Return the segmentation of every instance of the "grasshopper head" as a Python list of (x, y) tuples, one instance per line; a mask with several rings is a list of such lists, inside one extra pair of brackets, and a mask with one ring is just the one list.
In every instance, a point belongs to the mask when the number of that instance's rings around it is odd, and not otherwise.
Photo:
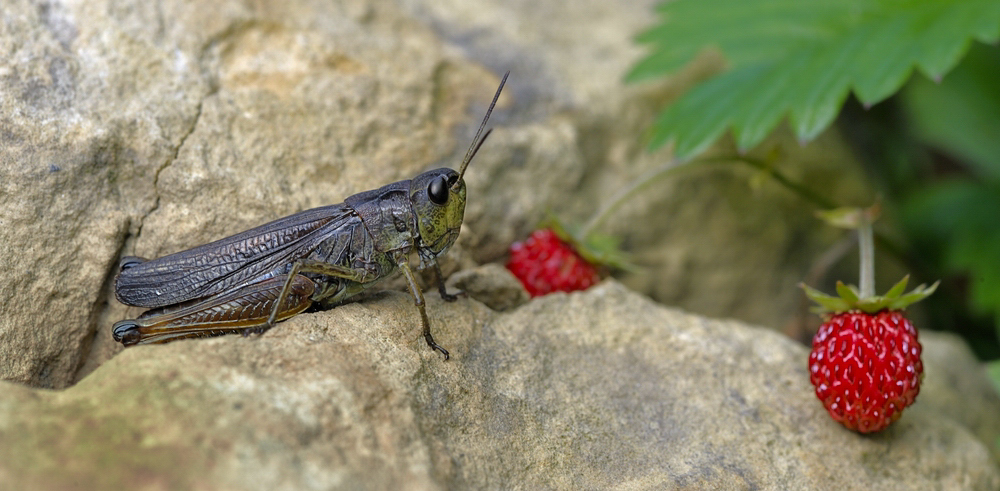
[(459, 171), (445, 168), (424, 172), (412, 180), (410, 187), (410, 198), (413, 210), (416, 215), (421, 244), (421, 257), (435, 257), (444, 253), (456, 240), (463, 220), (466, 201), (466, 188), (463, 176), (469, 164), (492, 130), (483, 131), (510, 72), (507, 72), (502, 79), (490, 106), (469, 149), (466, 154)]
[(466, 187), (458, 172), (446, 167), (425, 172), (412, 179), (410, 189), (410, 200), (415, 214), (423, 252), (437, 256), (444, 253), (456, 240), (463, 220), (466, 201)]

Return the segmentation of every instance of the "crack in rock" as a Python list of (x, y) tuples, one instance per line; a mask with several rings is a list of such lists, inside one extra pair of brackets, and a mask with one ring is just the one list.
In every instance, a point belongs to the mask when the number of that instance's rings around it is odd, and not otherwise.
[(178, 159), (181, 150), (190, 136), (196, 129), (201, 117), (205, 99), (211, 95), (211, 93), (207, 93), (200, 99), (196, 109), (196, 113), (191, 124), (182, 136), (171, 157), (164, 162), (156, 171), (154, 175), (153, 188), (155, 196), (154, 201), (154, 205), (140, 217), (136, 232), (132, 239), (135, 240), (141, 236), (142, 229), (147, 218), (157, 210), (160, 206), (161, 196), (159, 190), (159, 181), (161, 173)]

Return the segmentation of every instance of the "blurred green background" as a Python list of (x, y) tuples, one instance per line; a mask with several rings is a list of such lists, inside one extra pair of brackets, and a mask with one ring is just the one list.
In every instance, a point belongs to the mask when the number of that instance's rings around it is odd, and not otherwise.
[(927, 300), (925, 307), (932, 317), (933, 327), (960, 333), (982, 359), (1000, 359), (1000, 176), (1000, 48), (975, 43), (957, 67), (936, 83), (920, 75), (914, 76), (897, 95), (866, 110), (855, 100), (850, 100), (837, 122), (866, 163), (866, 170), (883, 193), (887, 205), (896, 209), (904, 235), (906, 265), (921, 279), (939, 278), (943, 281), (938, 293)]
[(822, 0), (807, 2), (792, 0), (675, 0), (658, 6), (659, 21), (636, 39), (649, 51), (628, 76), (630, 82), (670, 76), (707, 50), (722, 55), (728, 67), (696, 85), (664, 108), (649, 134), (651, 149), (672, 143), (678, 156), (691, 159), (727, 133), (741, 150), (751, 150), (784, 120), (803, 143), (835, 124), (865, 165), (865, 170), (880, 195), (890, 227), (901, 234), (899, 260), (914, 275), (914, 284), (942, 279), (941, 287), (924, 304), (931, 328), (955, 332), (965, 338), (981, 360), (993, 360), (990, 370), (1000, 384), (1000, 247), (1000, 47), (1000, 2), (981, 0)]

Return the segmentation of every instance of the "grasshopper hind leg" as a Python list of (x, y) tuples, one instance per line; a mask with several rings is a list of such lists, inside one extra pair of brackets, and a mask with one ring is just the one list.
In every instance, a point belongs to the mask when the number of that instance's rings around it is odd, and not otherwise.
[[(285, 275), (279, 275), (255, 284), (247, 285), (228, 293), (178, 305), (147, 311), (136, 319), (119, 321), (112, 328), (113, 339), (126, 346), (161, 343), (185, 338), (215, 336), (225, 334), (263, 332), (271, 326), (269, 318), (276, 309), (275, 321), (280, 321), (296, 315), (310, 306), (316, 286), (314, 282), (305, 276), (298, 275), (290, 279)], [(279, 298), (284, 299), (279, 307), (274, 309)], [(287, 294), (281, 295), (284, 290)]]

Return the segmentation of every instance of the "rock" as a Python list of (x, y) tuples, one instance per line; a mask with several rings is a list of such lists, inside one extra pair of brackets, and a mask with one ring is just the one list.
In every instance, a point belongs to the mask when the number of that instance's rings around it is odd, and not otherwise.
[[(998, 489), (1000, 472), (988, 449), (999, 431), (997, 398), (975, 374), (979, 367), (960, 344), (927, 336), (927, 384), (917, 403), (889, 431), (865, 438), (829, 420), (807, 382), (804, 347), (764, 329), (667, 310), (611, 280), (588, 292), (529, 300), (501, 266), (473, 267), (499, 258), (548, 212), (581, 221), (631, 179), (670, 159), (669, 149), (646, 154), (640, 137), (660, 105), (710, 66), (703, 62), (669, 82), (623, 87), (620, 77), (641, 53), (632, 36), (648, 24), (653, 2), (422, 1), (144, 2), (138, 0), (77, 2), (10, 0), (0, 13), (0, 380), (0, 415), (0, 489), (312, 489), (560, 488), (910, 489), (931, 481), (943, 488)], [(472, 297), (446, 304), (430, 292), (428, 310), (437, 340), (454, 354), (447, 363), (420, 338), (411, 297), (385, 291), (326, 312), (301, 315), (260, 336), (195, 340), (124, 350), (110, 339), (110, 324), (140, 312), (116, 303), (111, 285), (121, 255), (158, 256), (207, 242), (303, 209), (341, 201), (349, 195), (461, 160), (502, 72), (513, 72), (492, 120), (496, 129), (467, 175), (470, 199), (460, 241), (444, 261), (455, 285)], [(629, 204), (611, 224), (647, 269), (622, 281), (656, 298), (714, 315), (734, 315), (778, 328), (793, 315), (801, 294), (792, 286), (835, 237), (811, 219), (811, 210), (769, 181), (752, 190), (748, 172), (688, 174)], [(777, 166), (845, 203), (868, 195), (835, 132), (803, 150), (780, 133), (763, 149), (784, 149)]]
[(449, 282), (459, 289), (466, 292), (469, 296), (481, 302), (493, 310), (504, 311), (520, 306), (529, 300), (530, 296), (518, 279), (503, 266), (495, 263), (490, 263), (477, 268), (464, 270), (452, 275)]
[(428, 310), (437, 340), (453, 352), (449, 362), (422, 343), (411, 298), (393, 291), (324, 312), (297, 316), (258, 337), (233, 336), (127, 349), (73, 387), (55, 392), (4, 383), (0, 395), (0, 489), (502, 489), (514, 483), (526, 489), (917, 489), (932, 483), (944, 489), (998, 489), (1000, 472), (988, 449), (927, 392), (887, 431), (868, 437), (846, 430), (828, 417), (808, 381), (805, 348), (774, 332), (733, 321), (712, 320), (661, 307), (611, 280), (586, 292), (541, 297), (508, 312), (496, 313), (470, 298), (447, 304), (430, 294)]
[[(110, 338), (111, 323), (140, 313), (115, 301), (111, 284), (121, 255), (158, 256), (208, 242), (306, 208), (339, 202), (352, 194), (412, 176), (426, 168), (457, 165), (503, 72), (513, 72), (493, 118), (494, 133), (467, 175), (470, 197), (462, 237), (444, 262), (446, 273), (502, 258), (510, 242), (524, 238), (548, 211), (581, 222), (628, 181), (671, 158), (669, 149), (647, 154), (641, 137), (659, 107), (711, 66), (703, 62), (671, 82), (624, 86), (621, 77), (644, 50), (632, 38), (648, 24), (655, 1), (621, 2), (589, 0), (567, 3), (465, 1), (385, 3), (361, 0), (262, 2), (221, 0), (210, 5), (177, 1), (5, 2), (0, 33), (0, 194), (0, 300), (5, 306), (0, 325), (0, 378), (53, 389), (67, 387), (121, 350)], [(656, 188), (622, 210), (608, 230), (620, 233), (645, 268), (645, 274), (624, 276), (622, 281), (660, 300), (716, 316), (732, 316), (780, 328), (793, 315), (801, 294), (793, 288), (813, 259), (836, 238), (811, 217), (812, 210), (768, 180), (755, 191), (746, 187), (747, 175), (706, 172)], [(860, 194), (850, 158), (833, 132), (815, 147), (777, 139), (786, 155), (776, 164), (807, 183), (821, 183), (841, 203)]]
[(988, 378), (986, 370), (963, 340), (954, 334), (923, 330), (919, 335), (923, 350), (922, 360), (925, 366), (925, 376), (919, 397), (920, 403), (964, 425), (992, 451), (996, 459), (1000, 460), (1000, 397), (993, 382)]
[[(154, 174), (174, 158), (175, 150), (194, 120), (194, 109), (206, 86), (197, 74), (179, 69), (182, 54), (158, 48), (154, 40), (138, 31), (139, 20), (111, 19), (92, 9), (100, 2), (72, 7), (61, 4), (15, 0), (4, 3), (0, 27), (0, 227), (0, 301), (4, 306), (0, 321), (0, 378), (46, 387), (62, 387), (71, 382), (92, 338), (94, 325), (105, 306), (107, 285), (130, 226), (138, 227), (140, 211), (155, 207)], [(155, 11), (139, 8), (128, 11), (137, 16)]]
[(121, 255), (159, 256), (213, 240), (309, 207), (340, 202), (349, 195), (412, 176), (433, 165), (453, 164), (471, 138), (464, 126), (474, 127), (499, 79), (476, 63), (448, 53), (438, 36), (402, 12), (377, 2), (248, 2), (228, 0), (208, 5), (171, 1), (153, 4), (141, 1), (73, 3), (14, 1), (5, 3), (0, 38), (0, 136), (3, 140), (0, 212), (0, 298), (6, 306), (0, 320), (0, 378), (43, 387), (65, 387), (121, 350), (110, 339), (110, 324), (140, 311), (123, 307), (113, 299), (112, 282)]

